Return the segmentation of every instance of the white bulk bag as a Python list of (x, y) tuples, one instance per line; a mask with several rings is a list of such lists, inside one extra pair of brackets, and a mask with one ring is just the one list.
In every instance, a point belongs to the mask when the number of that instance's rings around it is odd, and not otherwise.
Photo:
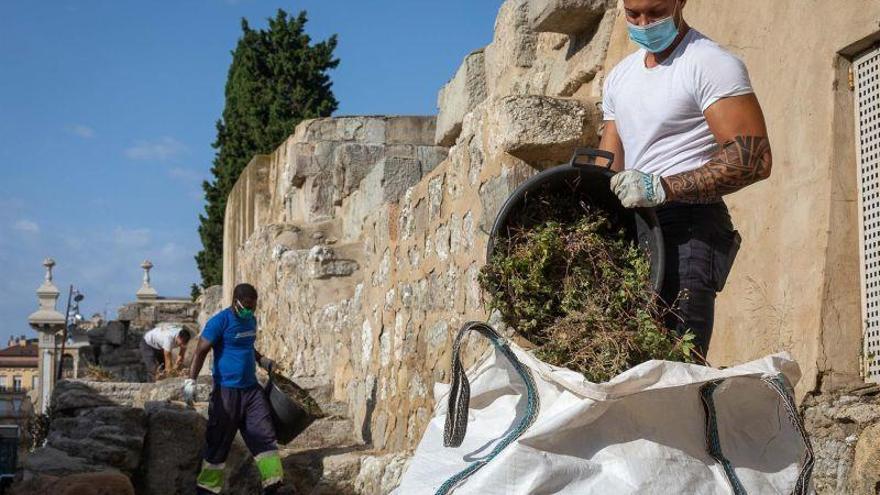
[[(435, 413), (395, 494), (406, 495), (444, 493), (491, 495), (530, 494), (807, 494), (814, 457), (791, 395), (791, 387), (800, 377), (799, 367), (785, 353), (722, 370), (697, 365), (662, 361), (647, 361), (603, 384), (588, 383), (581, 374), (546, 364), (479, 322), (470, 322), (458, 334), (453, 351), (453, 385), (435, 385)], [(465, 376), (458, 357), (462, 336), (474, 329), (494, 342), (493, 350)]]

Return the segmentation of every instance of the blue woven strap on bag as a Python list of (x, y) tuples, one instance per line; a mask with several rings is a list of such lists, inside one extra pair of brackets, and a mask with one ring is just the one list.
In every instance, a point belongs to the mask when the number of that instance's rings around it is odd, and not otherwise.
[[(790, 422), (798, 432), (805, 446), (804, 456), (802, 460), (797, 481), (791, 495), (808, 495), (814, 460), (814, 454), (811, 443), (805, 429), (791, 392), (791, 387), (784, 375), (780, 374), (775, 376), (762, 378), (762, 381), (779, 396), (787, 413)], [(710, 456), (720, 463), (735, 495), (748, 495), (729, 460), (723, 455), (717, 424), (717, 419), (714, 401), (714, 390), (725, 380), (713, 380), (700, 387), (700, 395), (705, 409), (707, 450)]]
[(531, 425), (537, 417), (540, 405), (535, 382), (529, 370), (520, 362), (507, 344), (506, 340), (487, 324), (482, 322), (473, 321), (465, 324), (459, 331), (453, 344), (452, 363), (452, 380), (449, 395), (448, 409), (444, 431), (444, 447), (460, 447), (466, 435), (470, 394), (470, 385), (460, 358), (460, 350), (463, 339), (470, 331), (474, 331), (491, 341), (495, 348), (505, 356), (525, 383), (527, 394), (527, 401), (525, 413), (507, 435), (503, 437), (486, 457), (471, 464), (466, 468), (445, 481), (435, 493), (439, 495), (445, 495), (450, 493), (470, 476), (495, 458), (503, 450), (523, 434)]

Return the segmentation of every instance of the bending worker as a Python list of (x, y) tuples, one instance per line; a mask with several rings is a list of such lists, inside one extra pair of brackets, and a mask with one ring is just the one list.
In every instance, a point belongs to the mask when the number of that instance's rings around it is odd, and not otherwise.
[[(167, 374), (183, 365), (186, 347), (191, 337), (190, 332), (179, 325), (163, 323), (154, 328), (146, 333), (140, 343), (141, 357), (146, 369), (149, 381), (155, 381), (159, 375), (159, 368), (164, 365), (164, 370)], [(174, 348), (179, 348), (178, 358), (172, 367), (172, 352)]]
[(256, 379), (255, 368), (257, 363), (269, 372), (275, 366), (273, 361), (260, 355), (254, 348), (257, 328), (254, 312), (257, 302), (257, 291), (251, 284), (239, 284), (234, 289), (232, 306), (223, 310), (208, 321), (201, 335), (194, 356), (189, 378), (184, 383), (184, 399), (190, 403), (196, 400), (196, 381), (208, 352), (214, 350), (213, 376), (214, 384), (210, 399), (202, 467), (197, 479), (197, 494), (220, 493), (224, 483), (224, 464), (236, 434), (240, 430), (242, 437), (255, 459), (261, 478), (264, 495), (276, 493), (283, 479), (283, 470), (276, 443), (276, 438), (268, 401)]
[(619, 63), (607, 76), (603, 97), (605, 127), (599, 148), (615, 153), (617, 173), (611, 180), (612, 188), (625, 207), (655, 207), (665, 236), (666, 276), (660, 296), (668, 303), (678, 305), (678, 315), (672, 315), (668, 324), (679, 332), (689, 329), (696, 334), (697, 349), (704, 357), (712, 335), (716, 293), (722, 290), (739, 246), (739, 235), (733, 228), (723, 197), (770, 176), (772, 159), (764, 118), (744, 64), (735, 56), (687, 24), (682, 15), (687, 0), (623, 0), (630, 38), (642, 48)]

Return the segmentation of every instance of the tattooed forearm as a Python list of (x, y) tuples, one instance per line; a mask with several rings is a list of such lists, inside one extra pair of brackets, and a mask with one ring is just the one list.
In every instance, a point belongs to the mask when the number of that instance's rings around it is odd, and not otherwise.
[(691, 203), (709, 203), (718, 201), (721, 197), (739, 190), (749, 185), (769, 177), (772, 165), (772, 155), (768, 139), (764, 137), (748, 136), (739, 136), (724, 144), (708, 163), (694, 170), (673, 175), (663, 179), (667, 195), (667, 200)]

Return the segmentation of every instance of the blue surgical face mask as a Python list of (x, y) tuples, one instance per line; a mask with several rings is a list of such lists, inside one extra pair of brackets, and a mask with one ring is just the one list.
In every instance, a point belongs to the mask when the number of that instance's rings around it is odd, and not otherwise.
[(648, 51), (654, 53), (658, 53), (667, 49), (675, 40), (679, 33), (674, 21), (674, 12), (673, 15), (644, 26), (637, 26), (630, 23), (627, 24), (629, 35), (631, 40)]

